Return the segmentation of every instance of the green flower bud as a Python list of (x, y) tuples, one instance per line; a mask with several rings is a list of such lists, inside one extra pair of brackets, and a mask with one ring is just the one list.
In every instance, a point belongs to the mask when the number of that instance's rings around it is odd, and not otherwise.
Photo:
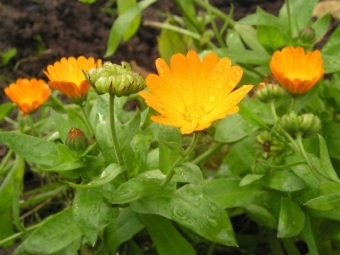
[(73, 127), (73, 128), (70, 129), (65, 140), (65, 145), (70, 149), (76, 151), (81, 151), (83, 150), (89, 145), (89, 141), (84, 132), (81, 130)]
[(108, 93), (113, 94), (119, 97), (124, 96), (128, 96), (137, 92), (145, 88), (145, 82), (143, 78), (137, 74), (132, 71), (130, 65), (126, 62), (122, 62), (121, 66), (107, 62), (101, 67), (91, 69), (88, 71), (84, 72), (86, 79), (95, 90), (99, 94), (103, 94)]
[(315, 42), (316, 38), (315, 30), (311, 27), (304, 27), (300, 32), (299, 36), (302, 42), (303, 43), (307, 44), (311, 44)]
[(266, 103), (270, 101), (277, 101), (285, 95), (285, 90), (281, 86), (274, 84), (270, 84), (260, 83), (256, 91), (256, 97), (262, 102)]
[(294, 138), (299, 134), (300, 134), (305, 138), (310, 137), (316, 134), (321, 127), (321, 123), (320, 119), (316, 116), (310, 113), (303, 114), (299, 116), (294, 112), (290, 113), (283, 116), (282, 115), (281, 122), (281, 128), (285, 130), (288, 133)]
[(286, 149), (285, 145), (276, 138), (271, 136), (269, 132), (267, 131), (265, 131), (256, 137), (257, 142), (262, 146), (262, 154), (263, 158), (268, 158), (277, 156), (281, 153)]
[(260, 159), (256, 159), (251, 165), (251, 169), (254, 174), (265, 174), (269, 169), (270, 171), (270, 167), (267, 161), (268, 160)]

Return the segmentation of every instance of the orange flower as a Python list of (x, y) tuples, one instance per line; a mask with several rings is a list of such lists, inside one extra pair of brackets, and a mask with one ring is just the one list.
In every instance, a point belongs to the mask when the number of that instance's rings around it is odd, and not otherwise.
[(248, 91), (252, 89), (253, 85), (246, 85), (234, 91), (233, 90), (241, 79), (243, 72), (239, 66), (231, 66), (231, 62), (229, 58), (225, 57), (219, 60), (215, 53), (207, 53), (202, 62), (195, 51), (189, 51), (186, 56), (180, 54), (176, 54), (172, 56), (169, 67), (164, 60), (160, 58), (156, 60), (156, 65), (159, 75), (153, 74), (148, 75), (146, 79), (147, 86), (151, 92), (142, 91), (138, 93), (145, 99), (146, 104), (147, 104), (161, 114), (161, 116), (152, 116), (151, 119), (155, 122), (180, 128), (182, 134), (187, 134), (208, 128), (215, 120), (221, 119), (233, 113), (237, 113), (239, 109), (237, 105), (246, 95)]
[(45, 81), (40, 79), (39, 80), (35, 79), (25, 79), (19, 78), (16, 82), (11, 84), (5, 88), (5, 94), (23, 111), (23, 116), (29, 113), (34, 111), (48, 99), (50, 95), (50, 90)]
[(323, 69), (321, 54), (319, 50), (312, 51), (305, 54), (304, 49), (301, 47), (294, 48), (291, 46), (283, 48), (281, 51), (276, 51), (273, 55), (270, 64), (270, 68), (274, 76), (279, 83), (284, 87), (293, 95), (298, 95), (303, 94), (310, 90), (324, 74), (324, 67)]
[(83, 98), (87, 93), (91, 85), (86, 81), (83, 71), (86, 71), (96, 67), (102, 67), (102, 61), (100, 60), (96, 61), (91, 57), (87, 59), (83, 56), (76, 58), (72, 57), (67, 58), (63, 57), (60, 61), (55, 62), (54, 65), (48, 65), (47, 70), (48, 71), (44, 71), (45, 75), (50, 79), (49, 84), (51, 88), (56, 89), (77, 102)]

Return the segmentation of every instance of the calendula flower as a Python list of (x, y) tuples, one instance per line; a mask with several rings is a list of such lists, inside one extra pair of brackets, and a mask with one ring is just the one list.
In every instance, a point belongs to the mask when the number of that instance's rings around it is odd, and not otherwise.
[(273, 55), (270, 64), (270, 68), (274, 76), (279, 83), (284, 87), (293, 95), (300, 95), (305, 93), (311, 89), (324, 74), (323, 62), (321, 56), (319, 49), (305, 54), (304, 49), (301, 47), (294, 48), (291, 46), (283, 48), (281, 51), (276, 51)]
[(87, 59), (83, 56), (76, 58), (72, 57), (67, 58), (63, 57), (61, 60), (56, 62), (52, 65), (48, 65), (47, 70), (48, 71), (44, 71), (45, 75), (50, 79), (49, 84), (51, 88), (58, 90), (64, 94), (74, 102), (82, 102), (88, 91), (91, 86), (86, 80), (83, 72), (89, 70), (93, 68), (102, 66), (102, 60), (95, 61), (95, 59), (91, 57)]
[(26, 79), (20, 78), (16, 80), (16, 82), (11, 84), (4, 89), (5, 94), (20, 108), (23, 113), (23, 116), (34, 111), (35, 110), (46, 101), (47, 101), (50, 95), (50, 90), (45, 81), (41, 79)]
[(182, 53), (173, 55), (170, 62), (170, 67), (162, 58), (156, 59), (156, 67), (158, 71), (158, 75), (154, 74), (147, 75), (146, 82), (150, 92), (142, 91), (139, 94), (151, 108), (155, 109), (161, 116), (151, 116), (152, 121), (159, 123), (180, 128), (182, 134), (187, 134), (208, 128), (215, 120), (221, 119), (231, 114), (237, 113), (239, 109), (237, 104), (247, 95), (248, 91), (252, 89), (253, 85), (246, 85), (234, 91), (233, 90), (241, 79), (243, 72), (239, 66), (232, 66), (229, 58), (225, 57), (219, 60), (215, 53), (207, 53), (202, 62), (195, 51), (189, 51), (185, 57)]

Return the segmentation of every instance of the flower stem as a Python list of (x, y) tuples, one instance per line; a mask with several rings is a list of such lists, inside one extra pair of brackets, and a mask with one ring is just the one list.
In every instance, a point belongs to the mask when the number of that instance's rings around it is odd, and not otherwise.
[(292, 97), (291, 100), (290, 109), (289, 107), (289, 112), (295, 111), (295, 106), (296, 102), (295, 98)]
[(285, 249), (289, 255), (301, 255), (294, 243), (292, 239), (290, 238), (282, 238), (282, 239)]
[(278, 119), (277, 116), (276, 111), (275, 104), (274, 100), (270, 100), (269, 105), (270, 103), (270, 108), (275, 121), (275, 123), (276, 123)]
[(311, 255), (319, 255), (319, 254), (316, 243), (314, 238), (313, 233), (311, 226), (309, 214), (307, 210), (305, 210), (305, 225), (303, 229), (303, 234), (308, 247), (309, 253)]
[(95, 135), (94, 129), (93, 128), (90, 122), (87, 114), (86, 113), (84, 108), (85, 108), (84, 106), (80, 106), (81, 110), (83, 114), (85, 123), (86, 123), (87, 127), (91, 133), (91, 135)]
[(124, 166), (126, 167), (126, 170), (123, 172), (125, 181), (128, 181), (130, 178), (128, 169), (126, 166), (124, 159), (121, 152), (117, 136), (116, 131), (114, 116), (114, 101), (115, 95), (110, 93), (109, 104), (110, 122), (111, 132), (113, 143), (115, 154), (117, 158), (118, 162), (119, 165)]
[(28, 114), (30, 115), (28, 117), (31, 128), (32, 131), (35, 137), (38, 137), (38, 135), (35, 128), (34, 123), (33, 117), (32, 114)]
[(286, 7), (287, 11), (288, 25), (289, 28), (291, 33), (291, 36), (293, 36), (293, 34), (291, 20), (290, 4), (290, 0), (285, 0)]
[(10, 149), (2, 160), (1, 164), (0, 165), (0, 177), (4, 175), (5, 173), (4, 174), (4, 169), (7, 164), (8, 160), (10, 159), (14, 152), (12, 149)]
[(184, 153), (184, 155), (179, 156), (173, 164), (170, 169), (170, 170), (163, 181), (160, 185), (161, 188), (164, 188), (170, 181), (175, 173), (175, 169), (181, 162), (182, 164), (182, 160), (191, 153), (194, 149), (197, 143), (199, 137), (200, 136), (195, 133), (194, 132), (192, 140), (190, 144), (187, 148)]
[(218, 150), (225, 145), (224, 143), (220, 143), (216, 142), (213, 146), (201, 154), (193, 160), (190, 162), (197, 165), (199, 165), (209, 158), (212, 155)]

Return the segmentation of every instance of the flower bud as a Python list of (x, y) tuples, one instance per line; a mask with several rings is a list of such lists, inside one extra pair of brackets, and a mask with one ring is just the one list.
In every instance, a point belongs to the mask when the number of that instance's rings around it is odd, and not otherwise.
[(262, 82), (258, 85), (258, 89), (256, 91), (256, 97), (262, 102), (266, 103), (270, 101), (276, 101), (280, 99), (285, 94), (285, 90), (281, 86), (274, 84), (266, 84)]
[(251, 168), (252, 172), (255, 174), (265, 174), (270, 168), (269, 164), (268, 164), (267, 160), (261, 159), (257, 159), (252, 163)]
[(295, 138), (298, 134), (300, 134), (305, 138), (310, 137), (317, 133), (317, 132), (321, 127), (321, 123), (320, 119), (316, 116), (310, 113), (303, 114), (299, 116), (294, 112), (291, 113), (283, 116), (282, 115), (281, 122), (281, 128), (283, 129), (293, 137)]
[(257, 142), (263, 147), (262, 150), (263, 155), (262, 153), (263, 158), (266, 158), (278, 156), (281, 153), (286, 149), (285, 145), (276, 138), (271, 136), (269, 132), (267, 131), (265, 131), (256, 137)]
[(137, 92), (145, 88), (145, 82), (143, 78), (137, 74), (131, 71), (130, 65), (126, 62), (122, 62), (121, 66), (114, 64), (110, 62), (105, 62), (102, 67), (94, 68), (84, 72), (86, 79), (99, 95), (107, 93), (113, 94), (119, 97), (122, 96), (128, 96)]
[(300, 32), (300, 34), (299, 35), (302, 42), (303, 43), (307, 44), (311, 44), (315, 42), (316, 38), (315, 30), (311, 27), (304, 27)]
[(89, 145), (89, 141), (84, 132), (81, 130), (73, 127), (73, 128), (70, 129), (65, 140), (65, 145), (70, 149), (76, 151), (81, 151), (83, 150)]

